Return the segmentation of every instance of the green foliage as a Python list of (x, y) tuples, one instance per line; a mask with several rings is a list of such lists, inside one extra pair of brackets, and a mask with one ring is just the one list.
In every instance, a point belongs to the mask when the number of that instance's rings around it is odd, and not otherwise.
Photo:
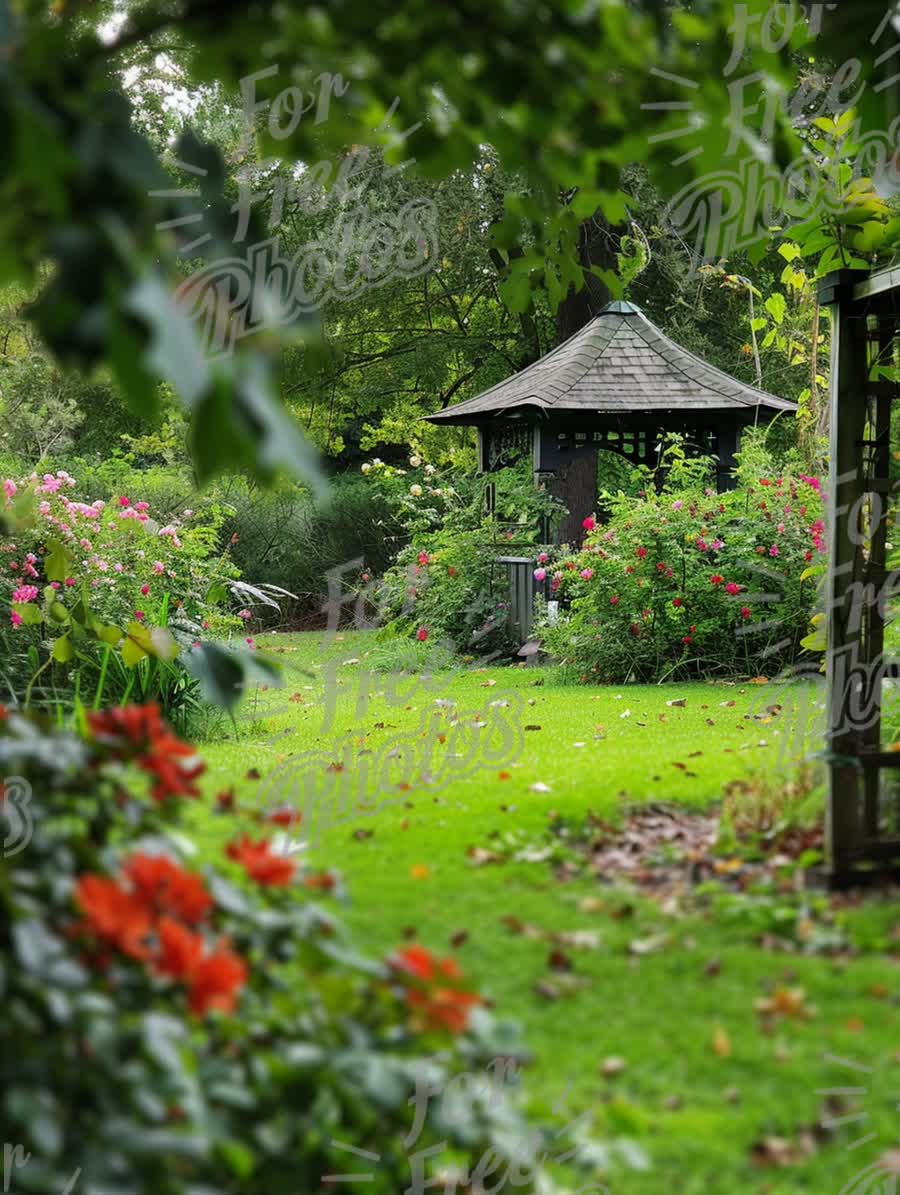
[[(356, 951), (331, 914), (312, 894), (336, 889), (334, 873), (313, 874), (267, 851), (282, 876), (277, 887), (255, 882), (221, 852), (214, 863), (197, 869), (181, 825), (181, 796), (148, 799), (122, 765), (164, 763), (184, 747), (154, 723), (152, 710), (106, 712), (80, 738), (4, 712), (0, 722), (1, 770), (31, 785), (27, 847), (0, 857), (0, 991), (6, 1012), (0, 1027), (0, 1105), (6, 1137), (30, 1157), (14, 1179), (39, 1195), (58, 1195), (74, 1172), (86, 1192), (151, 1189), (178, 1195), (204, 1190), (288, 1193), (316, 1190), (325, 1175), (357, 1169), (346, 1150), (374, 1150), (372, 1192), (392, 1194), (420, 1151), (443, 1142), (470, 1171), (488, 1155), (519, 1167), (521, 1190), (552, 1195), (560, 1189), (543, 1162), (550, 1148), (590, 1176), (603, 1152), (598, 1144), (528, 1122), (511, 1087), (476, 1075), (494, 1059), (525, 1057), (514, 1028), (467, 1004), (458, 1045), (447, 1026), (423, 1022), (416, 999), (429, 991), (396, 955), (371, 959)], [(444, 998), (469, 989), (459, 971), (446, 971)], [(431, 952), (417, 946), (411, 965), (439, 966)], [(115, 733), (127, 724), (135, 740)]]
[[(337, 475), (331, 482), (326, 500), (318, 503), (307, 489), (285, 484), (264, 492), (236, 479), (225, 484), (218, 490), (230, 512), (222, 528), (232, 559), (247, 582), (276, 584), (293, 596), (279, 597), (278, 609), (250, 604), (256, 616), (268, 623), (321, 625), (328, 589), (328, 573), (361, 561), (377, 573), (386, 568), (405, 536), (387, 500), (357, 476)], [(351, 572), (355, 578), (359, 564)]]
[(32, 512), (4, 539), (0, 592), (8, 608), (0, 635), (8, 649), (5, 682), (10, 699), (68, 708), (77, 698), (97, 706), (116, 697), (158, 701), (171, 717), (185, 720), (197, 705), (195, 687), (181, 662), (195, 640), (207, 632), (226, 634), (241, 627), (241, 620), (229, 611), (229, 585), (239, 575), (231, 560), (217, 549), (223, 512), (206, 511), (206, 522), (188, 507), (164, 522), (139, 491), (89, 503), (75, 497), (76, 480), (64, 470), (16, 482), (7, 478), (5, 503), (8, 511), (27, 500)]
[(392, 466), (376, 458), (362, 466), (373, 488), (386, 497), (407, 542), (377, 585), (369, 568), (364, 571), (357, 587), (374, 602), (390, 636), (418, 637), (422, 642), (437, 640), (443, 647), (471, 656), (496, 655), (520, 646), (510, 632), (503, 571), (496, 562), (499, 553), (536, 544), (542, 525), (550, 525), (563, 509), (551, 495), (535, 486), (529, 461), (471, 479), (450, 473), (457, 485), (447, 485), (444, 472), (414, 453), (406, 470)]
[(816, 596), (816, 583), (808, 564), (824, 550), (821, 498), (818, 479), (795, 475), (759, 473), (760, 448), (741, 463), (739, 488), (719, 495), (705, 482), (709, 461), (688, 458), (675, 440), (664, 451), (662, 488), (646, 487), (642, 499), (622, 494), (610, 501), (609, 521), (590, 531), (581, 552), (546, 563), (547, 597), (561, 604), (557, 620), (544, 617), (544, 645), (570, 679), (593, 683), (682, 679), (694, 677), (774, 675), (798, 659)]

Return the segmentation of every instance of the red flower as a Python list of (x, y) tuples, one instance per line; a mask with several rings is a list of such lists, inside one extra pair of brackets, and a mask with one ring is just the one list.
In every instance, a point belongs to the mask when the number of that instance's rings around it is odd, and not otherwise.
[(766, 487), (771, 486), (772, 482), (768, 479), (759, 479), (759, 485)]
[(118, 502), (120, 507), (125, 508), (129, 507), (131, 505), (129, 497), (123, 495), (119, 497)]
[(452, 578), (457, 575), (457, 569), (453, 566), (447, 566), (447, 575)]
[(648, 550), (642, 546), (637, 548), (636, 552), (636, 556), (640, 559), (645, 559), (648, 553)]
[(226, 855), (243, 866), (249, 877), (257, 883), (264, 886), (288, 886), (294, 877), (295, 863), (291, 859), (272, 853), (270, 843), (266, 840), (254, 842), (246, 835), (239, 840), (226, 846)]
[(713, 586), (717, 586), (723, 583), (725, 579), (721, 574), (715, 574), (710, 577), (710, 582)]
[(162, 918), (157, 927), (160, 947), (160, 951), (154, 962), (154, 966), (158, 973), (176, 979), (187, 979), (192, 976), (201, 960), (205, 943), (201, 936), (192, 932), (178, 922), (168, 918)]
[(672, 604), (674, 608), (679, 608), (683, 606), (683, 600), (681, 597), (673, 599)]
[(667, 566), (664, 562), (658, 562), (656, 566), (657, 571), (664, 572)]
[(427, 992), (412, 990), (408, 993), (408, 1003), (421, 1013), (427, 1028), (437, 1030), (445, 1029), (453, 1034), (463, 1032), (467, 1027), (471, 1008), (484, 1002), (477, 994), (455, 988), (437, 988)]
[(682, 643), (689, 646), (693, 641), (693, 637), (689, 635), (682, 637)]
[(148, 742), (166, 734), (168, 729), (161, 718), (158, 704), (148, 704), (143, 706), (133, 705), (118, 707), (98, 712), (88, 712), (88, 720), (90, 729), (95, 738), (106, 745), (119, 746), (123, 740), (134, 747), (142, 747)]
[(394, 954), (389, 961), (390, 965), (419, 979), (427, 981), (434, 977), (437, 961), (430, 951), (421, 946), (413, 945)]
[(752, 617), (752, 612), (750, 608), (745, 606), (741, 608), (740, 614), (744, 620), (748, 620)]
[(114, 879), (96, 874), (85, 874), (78, 879), (75, 891), (75, 900), (86, 919), (78, 928), (89, 933), (106, 945), (112, 946), (131, 958), (144, 959), (149, 955), (146, 940), (151, 928), (150, 911), (139, 897), (123, 888)]
[(813, 561), (813, 552), (809, 550), (805, 554), (804, 558), (807, 563)]
[(151, 790), (152, 797), (159, 802), (171, 796), (199, 797), (200, 791), (194, 782), (205, 770), (205, 764), (201, 761), (188, 768), (176, 758), (167, 758), (164, 753), (167, 749), (174, 755), (193, 755), (193, 748), (172, 737), (155, 744), (155, 754), (142, 757), (135, 761), (141, 769), (155, 776), (155, 780)]
[(426, 627), (421, 627), (417, 630), (416, 637), (418, 641), (423, 642), (427, 640), (429, 633)]
[(154, 799), (161, 800), (168, 796), (199, 796), (199, 790), (194, 782), (206, 769), (201, 760), (190, 766), (181, 761), (195, 756), (194, 748), (177, 738), (162, 719), (157, 704), (131, 705), (88, 714), (89, 729), (97, 743), (107, 748), (111, 758), (118, 760), (132, 760), (138, 767), (156, 777), (151, 792)]
[(220, 946), (217, 950), (199, 961), (190, 977), (189, 1005), (194, 1014), (201, 1016), (213, 1010), (229, 1013), (233, 1011), (239, 990), (245, 985), (248, 975), (247, 966), (241, 958), (225, 947)]
[(641, 632), (641, 628), (639, 624), (633, 622), (630, 626), (630, 633), (635, 637), (639, 637)]
[(613, 606), (617, 606), (620, 602), (620, 597), (617, 595), (613, 595), (610, 599), (610, 604)]
[(267, 822), (284, 827), (289, 827), (300, 824), (302, 820), (302, 812), (287, 809), (275, 811), (266, 818)]
[(464, 975), (453, 959), (439, 960), (422, 946), (411, 946), (389, 958), (388, 963), (406, 985), (406, 1000), (426, 1028), (459, 1033), (467, 1027), (471, 1008), (483, 1002), (480, 996), (457, 985)]
[(417, 558), (419, 565), (426, 566), (430, 563), (430, 559), (429, 555), (427, 551), (420, 551)]
[(733, 582), (726, 584), (725, 589), (728, 594), (734, 596), (742, 592), (743, 586)]
[(175, 917), (189, 924), (195, 924), (203, 919), (212, 907), (213, 902), (200, 876), (183, 869), (166, 857), (137, 853), (126, 861), (123, 870), (135, 893), (148, 909), (157, 914)]
[(583, 529), (588, 532), (592, 531), (596, 526), (596, 522), (594, 518), (589, 516), (583, 520), (582, 525)]

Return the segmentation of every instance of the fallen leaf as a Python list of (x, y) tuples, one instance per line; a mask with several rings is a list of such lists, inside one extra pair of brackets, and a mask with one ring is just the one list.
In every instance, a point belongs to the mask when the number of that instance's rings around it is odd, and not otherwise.
[(529, 786), (529, 791), (539, 793), (551, 793), (552, 789), (546, 784), (542, 782), (537, 782)]
[(600, 1073), (606, 1078), (613, 1078), (621, 1074), (626, 1068), (627, 1064), (623, 1058), (615, 1056), (610, 1056), (603, 1061), (600, 1066)]
[(410, 872), (411, 878), (418, 880), (430, 878), (431, 873), (430, 869), (427, 865), (420, 863), (412, 865)]
[(466, 853), (471, 865), (477, 867), (495, 863), (501, 863), (505, 862), (505, 857), (500, 854), (481, 847), (474, 846), (470, 846)]
[(712, 1041), (712, 1047), (715, 1054), (721, 1058), (727, 1058), (731, 1056), (732, 1050), (731, 1040), (727, 1032), (722, 1027), (717, 1026), (714, 1031)]
[(667, 701), (667, 706), (674, 708), (682, 708), (686, 707), (687, 701), (686, 697)]
[(457, 949), (463, 945), (468, 940), (469, 934), (468, 930), (463, 929), (452, 934), (449, 940), (449, 943), (452, 948)]

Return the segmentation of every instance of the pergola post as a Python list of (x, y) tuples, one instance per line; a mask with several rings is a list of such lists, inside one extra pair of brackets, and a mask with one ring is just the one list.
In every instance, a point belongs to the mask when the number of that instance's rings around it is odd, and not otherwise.
[(864, 835), (861, 817), (861, 771), (857, 756), (858, 742), (850, 716), (854, 671), (852, 665), (860, 661), (862, 648), (862, 619), (852, 617), (853, 595), (858, 592), (856, 532), (850, 522), (859, 517), (865, 492), (860, 447), (865, 436), (866, 414), (865, 382), (868, 370), (864, 332), (859, 316), (852, 314), (852, 280), (839, 277), (828, 294), (832, 325), (830, 385), (830, 468), (828, 490), (829, 563), (826, 606), (827, 628), (827, 700), (828, 796), (826, 814), (826, 840), (829, 871), (836, 877), (848, 871), (860, 852)]
[(829, 782), (826, 823), (829, 872), (833, 883), (845, 884), (900, 865), (898, 810), (889, 808), (881, 788), (884, 772), (900, 767), (900, 754), (882, 745), (883, 682), (900, 676), (896, 662), (884, 660), (885, 603), (895, 590), (899, 574), (886, 572), (887, 530), (894, 488), (890, 476), (891, 446), (891, 403), (900, 396), (899, 384), (874, 366), (893, 366), (894, 347), (900, 325), (900, 271), (890, 268), (867, 275), (845, 270), (828, 276), (821, 283), (820, 300), (832, 310), (832, 353), (830, 395), (829, 565), (827, 603), (828, 776)]

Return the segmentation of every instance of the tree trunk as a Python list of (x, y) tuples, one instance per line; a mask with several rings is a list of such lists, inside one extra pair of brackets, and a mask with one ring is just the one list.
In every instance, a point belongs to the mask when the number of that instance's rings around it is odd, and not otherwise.
[(561, 344), (581, 329), (609, 303), (611, 296), (606, 284), (599, 278), (588, 272), (592, 264), (608, 270), (615, 270), (617, 253), (613, 232), (600, 216), (596, 216), (582, 223), (579, 232), (578, 256), (585, 275), (585, 285), (576, 293), (572, 287), (558, 308), (556, 319), (557, 343)]

